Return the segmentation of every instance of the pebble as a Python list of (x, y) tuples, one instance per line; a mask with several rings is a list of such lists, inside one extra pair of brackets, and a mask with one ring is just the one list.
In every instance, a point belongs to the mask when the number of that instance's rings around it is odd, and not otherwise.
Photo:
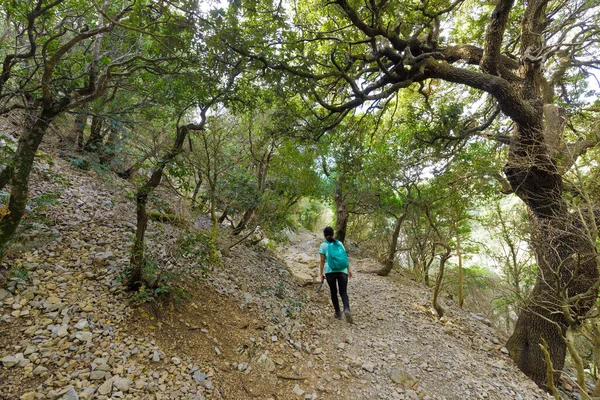
[(293, 389), (293, 393), (297, 395), (298, 396), (302, 396), (305, 392), (306, 391), (302, 390), (298, 384), (296, 384)]
[(206, 378), (206, 374), (200, 371), (196, 371), (192, 376), (194, 380), (197, 383), (201, 385), (205, 383)]
[(368, 361), (364, 363), (363, 363), (361, 367), (365, 370), (371, 373), (373, 373), (375, 368), (374, 363), (369, 361)]

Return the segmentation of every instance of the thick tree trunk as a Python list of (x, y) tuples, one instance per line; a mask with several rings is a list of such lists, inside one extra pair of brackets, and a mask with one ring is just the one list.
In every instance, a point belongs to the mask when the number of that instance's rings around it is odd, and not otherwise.
[(546, 380), (546, 361), (539, 345), (544, 338), (548, 344), (552, 363), (556, 370), (563, 369), (566, 352), (564, 337), (568, 322), (561, 306), (568, 304), (572, 315), (584, 316), (594, 303), (597, 296), (598, 273), (594, 242), (595, 238), (589, 238), (581, 228), (582, 222), (571, 216), (562, 195), (562, 178), (558, 172), (555, 163), (548, 157), (544, 141), (540, 109), (540, 119), (537, 125), (525, 127), (519, 126), (510, 150), (508, 163), (505, 172), (515, 192), (529, 207), (534, 229), (533, 244), (538, 263), (537, 281), (529, 300), (516, 321), (514, 332), (506, 344), (510, 354), (520, 369), (540, 386), (544, 387)]
[(21, 219), (24, 214), (28, 198), (28, 188), (29, 176), (33, 166), (36, 152), (44, 136), (49, 125), (57, 114), (52, 111), (42, 110), (41, 115), (29, 115), (24, 133), (20, 136), (18, 146), (15, 154), (12, 175), (10, 180), (11, 186), (10, 197), (7, 209), (8, 213), (0, 217), (0, 262), (6, 253), (9, 244), (20, 223)]
[(180, 152), (186, 137), (189, 132), (189, 128), (186, 126), (178, 128), (176, 138), (172, 148), (159, 160), (149, 179), (145, 183), (138, 191), (136, 198), (137, 203), (136, 205), (137, 217), (136, 234), (135, 241), (132, 250), (130, 261), (130, 265), (131, 271), (128, 282), (128, 289), (134, 291), (139, 290), (143, 282), (143, 276), (142, 272), (144, 260), (145, 233), (147, 229), (148, 215), (146, 208), (149, 194), (160, 184), (164, 169)]
[(392, 237), (386, 260), (383, 268), (382, 268), (376, 273), (380, 276), (387, 276), (391, 271), (394, 265), (394, 261), (396, 253), (397, 245), (398, 240), (402, 224), (405, 219), (407, 215), (405, 211), (401, 216), (397, 218), (394, 231)]
[(99, 153), (102, 149), (103, 145), (103, 141), (102, 128), (103, 122), (101, 117), (97, 115), (93, 115), (90, 130), (90, 135), (84, 147), (84, 151), (88, 152), (92, 152)]

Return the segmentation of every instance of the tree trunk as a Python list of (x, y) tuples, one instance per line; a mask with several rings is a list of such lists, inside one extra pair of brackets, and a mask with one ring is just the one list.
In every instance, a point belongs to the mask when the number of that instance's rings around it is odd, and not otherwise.
[(128, 286), (129, 290), (136, 291), (140, 288), (143, 282), (143, 276), (142, 272), (144, 260), (145, 233), (147, 228), (148, 218), (148, 214), (146, 208), (149, 195), (160, 183), (164, 169), (180, 152), (189, 130), (187, 126), (178, 128), (175, 141), (170, 151), (160, 158), (150, 177), (138, 191), (136, 198), (136, 202), (137, 220), (135, 241), (132, 250), (130, 261), (131, 273), (128, 282)]
[(405, 211), (401, 216), (397, 218), (394, 231), (392, 236), (392, 240), (389, 248), (387, 257), (383, 268), (382, 268), (376, 273), (380, 276), (387, 276), (391, 271), (394, 265), (394, 261), (396, 253), (397, 244), (402, 224), (406, 217), (407, 213)]
[(344, 242), (345, 240), (348, 222), (349, 213), (348, 213), (343, 191), (343, 179), (339, 177), (336, 181), (335, 201), (336, 211), (336, 216), (335, 239)]
[(439, 318), (443, 317), (444, 313), (443, 308), (439, 305), (438, 300), (439, 295), (443, 279), (446, 261), (450, 258), (451, 252), (451, 248), (447, 245), (439, 243), (439, 245), (444, 247), (445, 251), (441, 256), (440, 261), (439, 267), (439, 271), (436, 280), (432, 300), (432, 304), (437, 313)]
[(251, 207), (243, 214), (242, 218), (238, 224), (235, 228), (233, 232), (234, 235), (237, 235), (241, 233), (246, 227), (252, 218), (254, 214), (257, 209), (257, 207)]
[(84, 147), (84, 151), (89, 152), (99, 153), (101, 150), (103, 145), (103, 141), (102, 128), (103, 122), (101, 117), (97, 115), (93, 115), (90, 130), (90, 135)]
[(429, 273), (430, 267), (434, 260), (434, 256), (432, 254), (432, 257), (428, 260), (423, 259), (423, 275), (424, 283), (425, 283), (427, 287), (431, 287)]
[(43, 109), (40, 116), (34, 115), (30, 115), (27, 120), (26, 125), (25, 132), (20, 136), (18, 146), (14, 156), (13, 172), (10, 180), (11, 186), (10, 197), (7, 209), (8, 213), (0, 218), (0, 261), (4, 258), (10, 242), (20, 223), (21, 219), (24, 214), (28, 198), (28, 185), (30, 172), (31, 172), (36, 152), (44, 136), (49, 125), (57, 114), (53, 111)]
[(144, 156), (143, 158), (135, 162), (132, 166), (125, 170), (118, 171), (117, 174), (120, 177), (127, 180), (130, 179), (137, 170), (149, 157), (150, 156)]
[(228, 213), (228, 208), (226, 207), (223, 211), (221, 215), (218, 219), (218, 223), (222, 223), (227, 219)]
[(83, 112), (76, 113), (72, 134), (76, 137), (76, 150), (82, 152), (84, 147), (84, 133), (85, 127), (87, 123), (87, 114)]
[(554, 161), (548, 156), (543, 137), (543, 129), (540, 109), (540, 120), (526, 127), (518, 126), (511, 147), (505, 173), (515, 192), (529, 207), (534, 232), (532, 244), (538, 263), (537, 281), (529, 300), (529, 304), (524, 307), (515, 324), (515, 329), (506, 346), (518, 367), (541, 387), (546, 385), (546, 361), (539, 345), (544, 338), (551, 352), (551, 362), (556, 370), (563, 369), (566, 352), (566, 345), (563, 339), (568, 323), (560, 305), (568, 304), (572, 315), (585, 316), (597, 298), (598, 272), (596, 262), (594, 238), (589, 238), (581, 228), (582, 222), (570, 215), (562, 193), (562, 178), (558, 172)]
[(201, 187), (203, 180), (202, 174), (200, 171), (198, 174), (198, 180), (196, 184), (193, 192), (192, 201), (192, 210), (195, 210), (197, 207), (197, 196)]
[(115, 125), (111, 124), (109, 131), (109, 135), (106, 142), (103, 147), (103, 150), (100, 156), (100, 162), (103, 164), (110, 164), (113, 160), (117, 152), (117, 149), (119, 145), (119, 131)]
[(456, 248), (458, 260), (459, 280), (458, 284), (459, 286), (459, 300), (458, 304), (462, 309), (464, 302), (464, 274), (462, 260), (462, 255), (460, 243), (460, 234), (458, 228), (456, 231), (457, 236), (456, 237), (457, 242), (456, 243)]

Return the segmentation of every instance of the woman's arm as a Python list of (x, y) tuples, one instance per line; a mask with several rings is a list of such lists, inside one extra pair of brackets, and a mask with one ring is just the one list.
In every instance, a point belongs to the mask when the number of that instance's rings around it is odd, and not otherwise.
[(324, 272), (325, 256), (324, 254), (320, 254), (320, 277), (322, 282), (323, 282), (325, 278), (324, 276)]

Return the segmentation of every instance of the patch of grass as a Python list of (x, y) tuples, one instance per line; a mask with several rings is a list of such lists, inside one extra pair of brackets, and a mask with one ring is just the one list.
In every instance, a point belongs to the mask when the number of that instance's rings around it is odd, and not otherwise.
[(9, 274), (9, 278), (17, 278), (22, 280), (25, 281), (29, 280), (28, 272), (26, 268), (22, 266), (18, 265), (20, 266), (13, 266), (10, 270)]

